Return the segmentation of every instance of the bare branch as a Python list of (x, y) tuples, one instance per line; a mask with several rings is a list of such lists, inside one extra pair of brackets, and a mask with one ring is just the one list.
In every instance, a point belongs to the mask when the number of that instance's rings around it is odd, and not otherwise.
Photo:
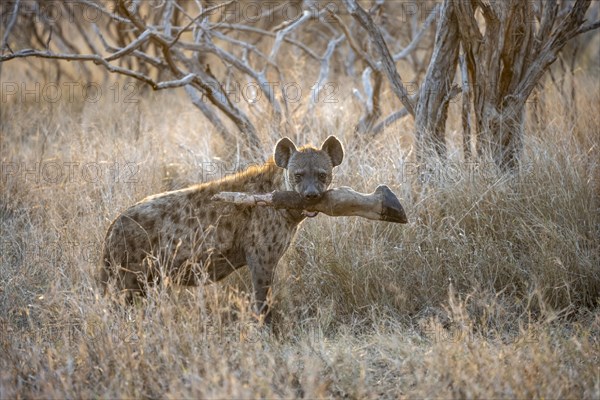
[[(265, 76), (264, 71), (260, 73), (254, 70), (246, 63), (240, 60), (230, 53), (216, 46), (211, 42), (207, 42), (206, 46), (208, 51), (216, 55), (221, 59), (229, 63), (239, 70), (245, 73), (257, 82), (261, 90), (266, 96), (273, 107), (277, 119), (280, 120), (282, 111), (279, 103), (275, 97), (274, 92), (271, 88)], [(268, 63), (272, 63), (270, 59)]]
[[(329, 11), (329, 15), (339, 24), (352, 49), (363, 61), (367, 66), (363, 72), (362, 77), (362, 83), (364, 91), (364, 96), (361, 95), (359, 91), (355, 88), (354, 93), (361, 102), (365, 105), (366, 111), (357, 124), (355, 130), (360, 133), (364, 133), (370, 130), (381, 114), (379, 102), (380, 94), (382, 83), (381, 64), (375, 63), (369, 55), (363, 51), (356, 41), (350, 30), (341, 18), (331, 11)], [(374, 75), (374, 85), (371, 85), (371, 75)]]
[(105, 60), (109, 62), (129, 54), (131, 53), (149, 40), (153, 33), (148, 29), (143, 32), (138, 38), (125, 47), (105, 58)]
[(175, 1), (166, 1), (164, 4), (163, 18), (162, 21), (163, 31), (166, 36), (167, 37), (171, 37), (171, 33), (172, 29), (171, 19), (173, 14), (174, 6)]
[(301, 25), (311, 18), (312, 13), (306, 9), (302, 15), (297, 19), (282, 29), (277, 32), (269, 57), (270, 62), (274, 60), (277, 54), (283, 39), (287, 34), (296, 29)]
[(365, 98), (367, 113), (372, 115), (374, 106), (373, 103), (373, 89), (370, 82), (370, 78), (373, 71), (371, 68), (366, 68), (362, 75), (362, 82), (365, 94), (366, 100)]
[[(277, 34), (275, 33), (258, 28), (239, 24), (219, 23), (220, 24), (211, 25), (210, 28), (213, 29), (228, 29), (240, 31), (245, 32), (249, 32), (276, 38)], [(305, 52), (309, 56), (313, 59), (320, 61), (321, 57), (318, 55), (306, 45), (289, 37), (285, 36), (282, 40), (299, 48)]]
[(424, 22), (422, 27), (420, 31), (416, 34), (408, 45), (404, 49), (392, 57), (395, 62), (405, 58), (412, 53), (417, 46), (420, 41), (429, 27), (433, 22), (439, 11), (440, 6), (438, 3), (430, 13)]
[(350, 45), (353, 51), (373, 70), (377, 70), (379, 67), (374, 63), (369, 55), (365, 52), (362, 49), (357, 43), (347, 26), (340, 17), (336, 15), (332, 10), (328, 10), (331, 17), (335, 19), (340, 26)]
[(111, 19), (115, 21), (129, 25), (131, 25), (132, 24), (130, 20), (126, 18), (120, 16), (116, 14), (110, 12), (106, 9), (95, 2), (90, 0), (77, 0), (99, 11), (103, 14), (107, 16)]
[[(355, 128), (358, 133), (365, 133), (371, 131), (374, 124), (379, 118), (381, 114), (380, 99), (380, 95), (382, 83), (382, 73), (378, 70), (372, 70), (371, 68), (367, 67), (362, 75), (362, 82), (365, 94), (364, 98), (360, 95), (359, 99), (361, 99), (365, 105), (366, 111)], [(373, 75), (374, 84), (371, 86), (371, 75)]]
[(592, 23), (586, 24), (581, 27), (577, 32), (577, 34), (581, 34), (586, 32), (600, 28), (600, 20), (599, 20)]
[(189, 84), (196, 78), (196, 74), (192, 73), (190, 73), (184, 77), (180, 79), (168, 81), (160, 82), (156, 84), (156, 86), (155, 90), (159, 90), (178, 87), (185, 86)]
[[(201, 19), (208, 15), (210, 13), (220, 8), (226, 7), (228, 5), (236, 1), (237, 0), (231, 0), (213, 6), (208, 8), (203, 11), (197, 16), (190, 21), (186, 26), (179, 30), (177, 34), (170, 44), (172, 46), (177, 43), (183, 33), (189, 30), (191, 26)], [(169, 35), (170, 37), (170, 32)]]
[[(117, 73), (135, 78), (148, 84), (155, 90), (165, 89), (164, 88), (178, 86), (170, 83), (166, 86), (163, 85), (168, 82), (157, 83), (151, 78), (145, 75), (123, 67), (115, 66), (111, 64), (103, 58), (97, 55), (82, 55), (55, 53), (30, 49), (25, 49), (15, 53), (2, 56), (0, 56), (0, 62), (8, 61), (12, 59), (20, 58), (33, 57), (71, 61), (90, 61), (103, 66), (110, 72)], [(180, 87), (190, 82), (181, 82)]]
[(395, 64), (383, 37), (381, 33), (373, 21), (370, 15), (361, 7), (357, 4), (356, 0), (344, 0), (347, 9), (350, 13), (368, 33), (379, 55), (382, 65), (382, 69), (390, 82), (393, 91), (400, 100), (411, 115), (415, 115), (414, 107), (410, 100), (409, 95), (396, 68)]
[(315, 90), (315, 95), (311, 97), (311, 101), (308, 113), (310, 113), (314, 105), (317, 101), (319, 97), (319, 94), (326, 79), (329, 73), (329, 64), (334, 51), (336, 47), (345, 37), (342, 35), (335, 39), (330, 41), (324, 54), (322, 58), (320, 71)]
[(524, 103), (535, 87), (535, 86), (547, 69), (556, 59), (558, 53), (570, 39), (583, 32), (600, 27), (600, 22), (581, 26), (585, 20), (585, 14), (590, 4), (590, 0), (576, 0), (574, 4), (569, 8), (565, 7), (566, 15), (562, 18), (556, 18), (559, 22), (547, 39), (540, 46), (540, 50), (534, 55), (533, 60), (524, 72), (523, 77), (511, 96), (515, 104)]
[[(137, 50), (133, 50), (132, 55), (160, 69), (164, 69), (168, 67), (162, 60), (156, 57), (151, 56), (141, 51)], [(115, 47), (109, 44), (100, 30), (94, 22), (92, 28), (100, 40), (106, 51), (109, 51), (115, 53), (119, 52), (122, 48)], [(100, 54), (100, 51), (94, 50), (96, 54)], [(84, 37), (88, 38), (84, 31), (83, 30)], [(91, 42), (89, 39), (85, 39), (87, 40)]]
[(546, 0), (543, 5), (539, 29), (536, 36), (536, 40), (538, 44), (537, 51), (541, 49), (544, 39), (548, 37), (554, 25), (558, 11), (558, 5), (556, 0)]
[(12, 11), (12, 16), (7, 25), (3, 36), (0, 45), (0, 51), (3, 51), (5, 47), (7, 47), (8, 43), (8, 39), (16, 21), (18, 14), (19, 7), (20, 3), (20, 0), (16, 0)]
[(410, 114), (408, 112), (404, 107), (403, 109), (395, 112), (391, 114), (387, 117), (381, 122), (372, 128), (371, 131), (372, 137), (382, 132), (386, 127), (403, 118)]

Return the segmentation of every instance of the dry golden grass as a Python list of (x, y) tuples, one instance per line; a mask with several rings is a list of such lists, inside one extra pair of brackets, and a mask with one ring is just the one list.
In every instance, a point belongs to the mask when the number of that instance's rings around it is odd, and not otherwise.
[[(487, 164), (467, 164), (454, 152), (449, 165), (433, 167), (427, 176), (417, 176), (409, 154), (411, 123), (405, 119), (372, 141), (359, 140), (351, 134), (357, 111), (350, 97), (336, 104), (320, 105), (309, 121), (314, 131), (300, 136), (317, 143), (330, 134), (337, 134), (347, 146), (347, 158), (337, 172), (336, 183), (370, 191), (379, 183), (389, 184), (402, 198), (412, 223), (406, 226), (323, 216), (306, 221), (279, 267), (274, 290), (275, 312), (272, 332), (256, 325), (248, 307), (246, 270), (222, 283), (201, 288), (155, 289), (146, 302), (120, 310), (100, 295), (94, 279), (103, 236), (111, 220), (130, 204), (147, 195), (189, 182), (220, 175), (205, 164), (231, 153), (179, 93), (141, 94), (139, 104), (125, 104), (106, 97), (96, 104), (14, 102), (2, 104), (2, 190), (0, 194), (1, 257), (0, 272), (0, 398), (294, 398), (348, 397), (353, 398), (600, 398), (600, 200), (599, 168), (600, 124), (598, 78), (580, 76), (577, 120), (549, 88), (546, 98), (544, 127), (530, 127), (521, 173), (504, 176)], [(451, 148), (457, 148), (458, 134), (450, 132)], [(265, 136), (265, 155), (275, 138)], [(449, 130), (459, 129), (454, 111)]]

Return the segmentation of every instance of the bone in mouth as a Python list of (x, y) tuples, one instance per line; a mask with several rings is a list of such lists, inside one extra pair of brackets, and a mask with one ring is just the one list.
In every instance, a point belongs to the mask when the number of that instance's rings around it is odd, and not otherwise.
[(340, 187), (326, 191), (318, 201), (307, 201), (299, 193), (291, 191), (276, 191), (264, 194), (257, 194), (238, 192), (221, 192), (213, 196), (212, 200), (248, 206), (269, 206), (281, 209), (288, 209), (301, 210), (306, 217), (314, 217), (320, 212), (330, 216), (357, 216), (373, 220), (401, 223), (408, 223), (405, 212), (396, 195), (385, 185), (380, 185), (372, 194), (359, 193), (348, 187)]

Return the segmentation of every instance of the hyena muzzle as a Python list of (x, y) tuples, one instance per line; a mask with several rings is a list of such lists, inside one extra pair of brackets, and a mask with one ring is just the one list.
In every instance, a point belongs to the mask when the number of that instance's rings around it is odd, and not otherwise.
[(266, 164), (214, 181), (151, 196), (130, 207), (115, 219), (108, 230), (105, 238), (100, 279), (105, 292), (109, 283), (131, 300), (135, 294), (145, 295), (147, 287), (166, 277), (175, 283), (194, 286), (222, 279), (237, 269), (247, 265), (251, 272), (256, 311), (269, 318), (267, 295), (273, 280), (274, 270), (293, 238), (299, 224), (307, 217), (314, 217), (316, 213), (260, 207), (252, 207), (213, 202), (210, 197), (221, 191), (264, 193), (276, 190), (294, 190), (308, 199), (318, 200), (328, 188), (332, 179), (332, 169), (343, 161), (343, 148), (337, 137), (331, 136), (318, 148), (307, 146), (297, 148), (289, 138), (278, 140), (273, 156)]

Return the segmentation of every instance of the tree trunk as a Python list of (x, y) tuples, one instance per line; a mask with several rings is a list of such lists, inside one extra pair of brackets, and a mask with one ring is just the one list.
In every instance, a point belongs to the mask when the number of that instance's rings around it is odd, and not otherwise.
[[(568, 40), (579, 34), (598, 27), (598, 22), (583, 26), (586, 11), (590, 4), (589, 0), (559, 3), (555, 0), (538, 3), (539, 10), (535, 14), (533, 3), (519, 0), (509, 0), (493, 2), (478, 0), (453, 0), (461, 40), (464, 50), (476, 122), (477, 154), (489, 154), (500, 168), (505, 169), (516, 169), (523, 146), (525, 107), (527, 99), (547, 69), (555, 60), (558, 53)], [(483, 20), (476, 18), (476, 8), (481, 10)]]
[(423, 160), (429, 151), (444, 159), (446, 155), (445, 130), (449, 102), (453, 96), (453, 82), (457, 67), (459, 43), (459, 35), (452, 0), (445, 0), (440, 12), (440, 16), (437, 28), (434, 49), (425, 78), (420, 90), (415, 115), (415, 134), (418, 160)]
[(466, 21), (459, 27), (464, 48), (470, 84), (473, 94), (477, 139), (477, 154), (490, 154), (499, 167), (506, 169), (516, 167), (523, 141), (524, 103), (520, 98), (514, 100), (521, 82), (529, 67), (528, 59), (531, 55), (534, 43), (532, 12), (531, 3), (512, 0), (487, 4), (479, 3), (485, 22), (485, 33), (482, 34), (480, 26), (475, 17), (475, 9), (472, 2), (465, 0), (455, 0), (457, 13), (460, 19)]
[(478, 101), (484, 104), (476, 104), (477, 108), (483, 111), (477, 114), (476, 128), (479, 133), (479, 138), (477, 142), (477, 154), (490, 154), (496, 165), (504, 169), (513, 170), (517, 168), (520, 155), (522, 151), (523, 143), (525, 109), (524, 104), (506, 105), (505, 107), (498, 109), (494, 105), (489, 103), (489, 99), (481, 95)]

